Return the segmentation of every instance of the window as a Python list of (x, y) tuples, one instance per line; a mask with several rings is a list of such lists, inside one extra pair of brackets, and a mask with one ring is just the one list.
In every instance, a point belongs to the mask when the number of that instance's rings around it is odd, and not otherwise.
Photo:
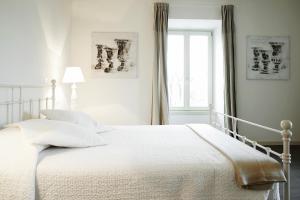
[(211, 89), (212, 73), (211, 69), (212, 55), (212, 49), (211, 32), (180, 31), (169, 31), (168, 40), (168, 52), (167, 56), (168, 76), (168, 80), (169, 102), (171, 110), (184, 110), (188, 111), (193, 110), (207, 110), (211, 97)]

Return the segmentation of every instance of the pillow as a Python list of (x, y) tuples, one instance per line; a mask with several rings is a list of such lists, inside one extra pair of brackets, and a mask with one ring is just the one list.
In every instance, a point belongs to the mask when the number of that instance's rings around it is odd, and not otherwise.
[(34, 144), (43, 145), (48, 145), (62, 147), (87, 147), (105, 145), (103, 138), (97, 134), (96, 135), (95, 129), (91, 128), (84, 127), (79, 125), (67, 122), (61, 121), (42, 119), (34, 119), (30, 120), (24, 121), (17, 123), (8, 126), (11, 127), (19, 127), (22, 133), (23, 133), (30, 143)]
[(69, 122), (83, 126), (96, 129), (97, 132), (102, 132), (106, 131), (106, 129), (98, 124), (98, 122), (93, 119), (88, 115), (82, 112), (65, 110), (43, 110), (42, 109), (41, 114), (45, 115), (47, 119), (52, 120), (64, 121)]

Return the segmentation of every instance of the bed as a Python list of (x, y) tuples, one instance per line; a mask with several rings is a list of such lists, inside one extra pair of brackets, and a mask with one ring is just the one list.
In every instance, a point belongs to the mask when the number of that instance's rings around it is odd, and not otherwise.
[[(179, 125), (157, 126), (113, 126), (110, 131), (101, 133), (102, 137), (107, 141), (108, 145), (85, 148), (62, 148), (52, 147), (39, 152), (35, 152), (37, 156), (30, 159), (21, 147), (22, 142), (19, 138), (19, 130), (15, 128), (7, 128), (1, 131), (0, 138), (0, 146), (9, 149), (17, 155), (26, 156), (25, 163), (31, 166), (24, 172), (26, 168), (22, 163), (21, 170), (16, 166), (10, 168), (6, 166), (10, 173), (2, 174), (0, 164), (0, 176), (9, 175), (19, 169), (21, 173), (13, 181), (6, 183), (12, 187), (3, 187), (4, 183), (0, 181), (0, 196), (10, 199), (19, 191), (14, 188), (16, 180), (24, 181), (19, 178), (24, 176), (26, 185), (23, 189), (25, 196), (19, 195), (20, 199), (34, 199), (47, 200), (62, 199), (66, 200), (71, 199), (105, 199), (109, 200), (116, 199), (161, 199), (166, 200), (185, 199), (189, 200), (200, 199), (240, 199), (255, 199), (259, 200), (268, 199), (270, 189), (262, 189), (256, 190), (239, 187), (235, 181), (236, 171), (230, 158), (230, 152), (222, 151), (222, 144), (210, 144), (219, 139), (210, 136), (227, 137), (226, 141), (230, 136), (225, 134), (219, 129), (214, 128), (219, 125), (213, 122), (213, 111), (211, 110), (210, 125)], [(283, 161), (283, 169), (286, 180), (284, 184), (284, 200), (290, 199), (289, 192), (289, 170), (290, 158), (289, 145), (291, 134), (290, 129), (292, 124), (288, 121), (282, 122), (284, 147), (282, 155), (276, 152), (236, 133), (236, 128), (232, 131), (225, 129), (225, 133), (231, 133), (237, 140), (230, 138), (239, 150), (250, 154), (254, 157), (261, 156), (265, 159), (271, 155), (280, 156)], [(13, 92), (11, 99), (4, 104), (9, 111), (19, 110), (18, 116), (22, 118), (23, 106), (22, 92), (19, 93), (18, 101), (14, 101)], [(36, 101), (38, 115), (44, 100), (46, 108), (55, 108), (55, 81), (52, 81), (52, 94), (50, 98), (40, 98)], [(30, 107), (29, 111), (33, 113), (34, 99), (28, 101)], [(13, 122), (15, 118), (7, 113), (7, 123)], [(8, 88), (16, 88), (21, 91), (26, 87), (14, 86)], [(256, 147), (264, 150), (266, 155), (256, 150)], [(1, 151), (0, 156), (7, 156), (7, 152)], [(11, 176), (6, 176), (4, 180), (11, 180)], [(16, 162), (24, 163), (24, 159), (20, 159)], [(232, 117), (235, 123), (240, 119)], [(34, 174), (34, 180), (27, 175)], [(259, 125), (261, 128), (270, 129), (270, 128)], [(274, 129), (270, 131), (282, 132)], [(243, 120), (241, 122), (252, 123)], [(36, 161), (36, 165), (31, 164)]]

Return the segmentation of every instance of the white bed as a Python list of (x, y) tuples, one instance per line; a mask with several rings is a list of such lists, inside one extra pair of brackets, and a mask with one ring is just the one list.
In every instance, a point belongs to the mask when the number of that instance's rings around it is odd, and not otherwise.
[[(213, 146), (203, 139), (189, 127), (184, 125), (179, 126), (169, 125), (167, 126), (114, 126), (113, 130), (101, 133), (108, 145), (95, 147), (83, 148), (48, 148), (39, 154), (36, 166), (35, 182), (35, 198), (18, 198), (23, 199), (55, 200), (59, 199), (66, 200), (92, 200), (96, 199), (103, 200), (127, 199), (136, 200), (172, 200), (181, 199), (185, 200), (218, 199), (222, 200), (226, 199), (235, 200), (251, 199), (264, 200), (268, 198), (269, 190), (253, 190), (241, 189), (236, 183), (233, 166), (229, 159)], [(17, 135), (18, 129), (9, 128), (0, 131), (0, 142), (7, 138), (14, 143), (13, 134)], [(219, 134), (221, 131), (209, 125), (202, 125), (204, 132), (209, 126), (210, 134)], [(8, 151), (1, 154), (8, 157), (17, 153), (23, 154), (22, 149), (18, 152)], [(13, 199), (12, 188), (6, 187), (10, 190), (6, 194), (9, 199)], [(8, 171), (13, 173), (14, 169), (22, 171), (21, 167), (14, 166)], [(281, 156), (290, 155), (287, 148)], [(52, 108), (55, 104), (55, 96), (52, 95)], [(0, 182), (0, 198), (1, 194), (1, 183), (3, 189), (3, 183)], [(55, 81), (52, 87), (54, 95)], [(25, 158), (21, 161), (31, 162)], [(33, 187), (28, 185), (28, 191)], [(268, 149), (268, 153), (273, 152)], [(48, 107), (48, 98), (46, 103)], [(288, 190), (289, 184), (286, 184)]]
[[(198, 137), (196, 133), (186, 126), (173, 126), (123, 126), (113, 127), (112, 131), (101, 133), (109, 145), (104, 146), (84, 148), (50, 148), (41, 152), (37, 166), (36, 175), (36, 199), (43, 200), (72, 200), (76, 199), (85, 200), (114, 200), (118, 199), (169, 200), (183, 199), (188, 200), (201, 200), (211, 199), (218, 200), (231, 199), (241, 200), (245, 199), (258, 200), (266, 199), (267, 191), (257, 191), (240, 189), (235, 182), (232, 163), (217, 150), (202, 139)], [(16, 130), (6, 129), (1, 131), (2, 140), (6, 134), (13, 135)]]

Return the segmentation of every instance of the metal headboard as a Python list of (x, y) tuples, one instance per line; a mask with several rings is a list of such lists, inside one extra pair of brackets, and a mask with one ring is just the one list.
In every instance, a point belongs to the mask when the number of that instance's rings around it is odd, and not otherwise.
[[(55, 98), (56, 80), (51, 80), (51, 85), (18, 85), (0, 84), (0, 89), (8, 90), (10, 93), (10, 97), (8, 97), (8, 100), (0, 101), (0, 108), (6, 111), (4, 123), (0, 124), (0, 127), (6, 124), (12, 123), (16, 121), (20, 121), (24, 120), (25, 112), (25, 107), (28, 106), (29, 114), (28, 112), (29, 116), (33, 116), (33, 110), (35, 105), (38, 111), (36, 115), (40, 116), (40, 112), (43, 106), (46, 109), (55, 109)], [(30, 89), (41, 89), (39, 90), (49, 89), (51, 86), (51, 96), (24, 99), (24, 94), (25, 90)]]

